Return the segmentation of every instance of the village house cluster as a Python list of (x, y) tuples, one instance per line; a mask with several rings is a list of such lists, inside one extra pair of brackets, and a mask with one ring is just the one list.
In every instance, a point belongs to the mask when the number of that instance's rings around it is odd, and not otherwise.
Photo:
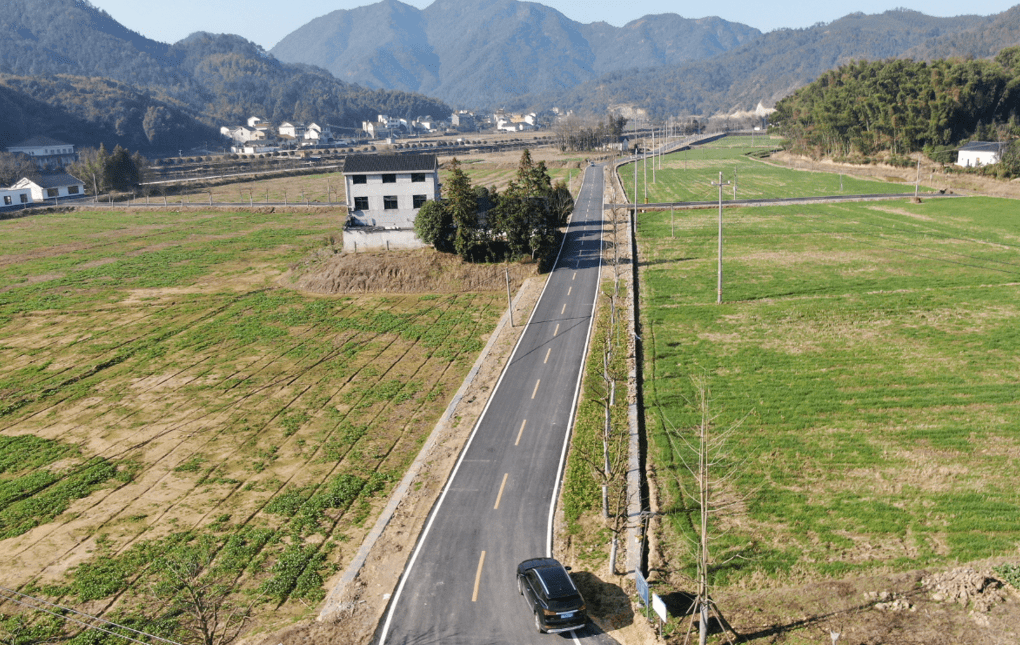
[(22, 178), (9, 188), (0, 187), (0, 209), (19, 208), (42, 203), (58, 203), (62, 199), (81, 198), (85, 193), (83, 182), (63, 171), (65, 166), (75, 162), (78, 158), (74, 145), (43, 136), (35, 136), (7, 148), (8, 153), (24, 156), (32, 160), (42, 174), (36, 179)]

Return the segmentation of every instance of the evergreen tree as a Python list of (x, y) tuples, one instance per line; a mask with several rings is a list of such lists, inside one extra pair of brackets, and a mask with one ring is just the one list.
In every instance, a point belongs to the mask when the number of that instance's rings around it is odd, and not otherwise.
[(433, 246), (437, 251), (449, 253), (453, 251), (453, 221), (449, 211), (442, 202), (430, 200), (424, 203), (416, 215), (414, 224), (415, 232), (418, 238), (425, 243)]
[(455, 229), (454, 244), (454, 250), (461, 258), (466, 260), (471, 259), (474, 252), (478, 236), (476, 231), (478, 227), (478, 205), (476, 196), (469, 179), (461, 169), (458, 161), (455, 157), (451, 163), (451, 178), (448, 184), (445, 206), (448, 210)]

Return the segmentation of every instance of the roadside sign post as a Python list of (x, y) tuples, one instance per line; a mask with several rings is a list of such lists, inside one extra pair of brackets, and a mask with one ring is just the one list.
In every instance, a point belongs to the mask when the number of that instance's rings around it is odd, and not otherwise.
[(659, 637), (662, 638), (662, 628), (665, 623), (668, 622), (668, 612), (665, 604), (661, 597), (657, 594), (652, 594), (652, 606), (655, 612), (661, 620), (659, 623)]

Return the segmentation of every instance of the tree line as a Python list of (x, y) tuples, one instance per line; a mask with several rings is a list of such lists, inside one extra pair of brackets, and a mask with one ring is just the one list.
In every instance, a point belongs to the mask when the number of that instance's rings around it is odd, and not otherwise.
[(789, 140), (795, 152), (852, 160), (863, 160), (875, 155), (902, 156), (921, 150), (936, 160), (953, 161), (951, 154), (961, 143), (971, 139), (1009, 142), (1020, 135), (1020, 46), (1000, 50), (994, 60), (964, 60), (852, 62), (824, 74), (814, 82), (780, 101), (771, 120)]
[(524, 149), (514, 178), (502, 193), (493, 188), (474, 187), (456, 159), (451, 162), (449, 180), (445, 184), (446, 195), (442, 200), (425, 202), (415, 220), (415, 230), (419, 239), (434, 246), (438, 251), (457, 254), (466, 261), (494, 261), (518, 259), (529, 256), (533, 259), (546, 259), (555, 254), (559, 228), (565, 224), (574, 204), (572, 196), (564, 182), (553, 183), (544, 162), (534, 163), (529, 150)]

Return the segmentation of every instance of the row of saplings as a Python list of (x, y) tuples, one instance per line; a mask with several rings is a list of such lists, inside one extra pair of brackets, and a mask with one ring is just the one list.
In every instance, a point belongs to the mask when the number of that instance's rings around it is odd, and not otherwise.
[(562, 181), (553, 185), (544, 161), (534, 165), (529, 150), (524, 150), (515, 177), (501, 194), (495, 188), (473, 187), (455, 158), (450, 165), (451, 176), (444, 186), (445, 197), (440, 201), (428, 201), (420, 209), (415, 221), (415, 230), (418, 238), (442, 252), (457, 254), (466, 261), (476, 262), (514, 260), (526, 257), (543, 260), (555, 257), (559, 229), (565, 224), (574, 204), (570, 191)]

